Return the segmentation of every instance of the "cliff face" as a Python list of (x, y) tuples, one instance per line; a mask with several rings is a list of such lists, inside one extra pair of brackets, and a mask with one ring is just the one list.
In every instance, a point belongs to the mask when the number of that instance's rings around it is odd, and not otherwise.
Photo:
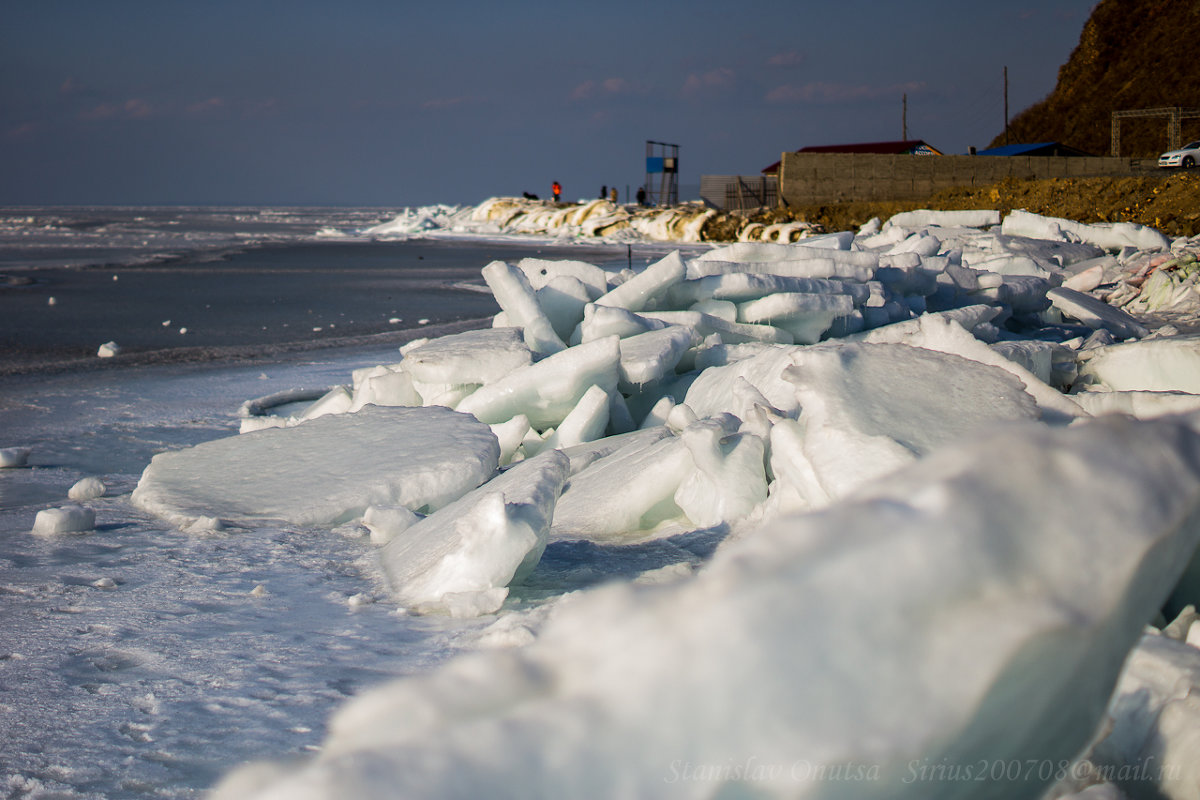
[[(1200, 52), (1195, 43), (1200, 40), (1200, 4), (1194, 0), (1101, 0), (1084, 27), (1077, 46), (1060, 70), (1055, 90), (1047, 97), (1010, 120), (1011, 141), (1031, 143), (1055, 140), (1092, 154), (1109, 155), (1112, 111), (1174, 106), (1200, 108)], [(1121, 120), (1121, 157), (1152, 157), (1167, 149), (1167, 118)], [(1183, 142), (1200, 138), (1200, 118), (1182, 122)], [(1004, 145), (1003, 132), (989, 146)]]

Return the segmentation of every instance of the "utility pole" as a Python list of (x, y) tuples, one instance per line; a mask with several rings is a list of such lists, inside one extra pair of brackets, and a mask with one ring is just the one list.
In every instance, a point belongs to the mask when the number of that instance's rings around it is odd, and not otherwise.
[(1009, 117), (1008, 94), (1008, 79), (1007, 66), (1003, 67), (1003, 74), (1004, 112), (1004, 121), (1005, 143), (1006, 146), (1010, 144), (1009, 137)]
[(902, 96), (902, 141), (908, 141), (906, 116), (907, 118), (907, 95), (905, 92)]

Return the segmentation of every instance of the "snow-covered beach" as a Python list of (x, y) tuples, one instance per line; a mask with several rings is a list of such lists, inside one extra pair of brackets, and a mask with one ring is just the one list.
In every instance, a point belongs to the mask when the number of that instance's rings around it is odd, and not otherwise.
[[(192, 797), (218, 784), (217, 797), (450, 796), (1038, 796), (1198, 796), (1200, 627), (1183, 607), (1200, 600), (1193, 555), (1200, 535), (1200, 345), (1183, 331), (1198, 318), (1193, 273), (1200, 244), (1135, 226), (1086, 226), (1024, 214), (915, 212), (856, 231), (814, 237), (799, 227), (723, 248), (689, 241), (687, 218), (643, 232), (600, 204), (553, 210), (493, 201), (475, 208), (409, 210), (381, 224), (310, 231), (325, 238), (536, 241), (549, 252), (475, 267), (503, 312), (483, 330), (438, 329), (426, 340), (280, 354), (267, 363), (143, 365), (5, 379), (0, 425), (8, 468), (0, 471), (0, 716), (0, 784), (11, 797)], [(604, 265), (582, 256), (597, 243), (611, 248)], [(621, 254), (631, 242), (642, 258), (622, 271)]]

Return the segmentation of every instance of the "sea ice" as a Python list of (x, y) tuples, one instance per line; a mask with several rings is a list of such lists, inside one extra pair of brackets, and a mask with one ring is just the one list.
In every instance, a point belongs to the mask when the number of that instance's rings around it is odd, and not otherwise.
[(1053, 305), (1065, 314), (1080, 321), (1092, 329), (1104, 328), (1119, 339), (1140, 338), (1149, 335), (1149, 330), (1141, 323), (1126, 312), (1082, 292), (1065, 286), (1050, 289), (1046, 294)]
[(21, 447), (10, 447), (6, 448), (0, 448), (0, 468), (12, 468), (25, 466), (32, 451), (31, 448)]
[[(282, 772), (233, 775), (214, 799), (439, 797), (622, 796), (712, 797), (716, 794), (819, 798), (845, 797), (845, 781), (827, 779), (833, 770), (856, 764), (854, 794), (899, 798), (978, 797), (980, 786), (912, 768), (940, 764), (1070, 762), (1093, 736), (1126, 655), (1200, 538), (1200, 438), (1180, 425), (1111, 419), (1063, 429), (1030, 424), (931, 455), (851, 501), (776, 522), (721, 548), (696, 577), (678, 576), (651, 585), (613, 584), (560, 603), (536, 640), (521, 648), (479, 652), (357, 696), (332, 719), (325, 743), (309, 766)], [(1054, 777), (1035, 770), (987, 783), (993, 796), (1037, 796)], [(718, 767), (761, 764), (753, 773)], [(994, 463), (1020, 464), (1020, 470), (996, 470)]]
[(625, 338), (653, 330), (659, 330), (667, 326), (663, 321), (648, 318), (623, 308), (592, 304), (587, 304), (583, 310), (583, 316), (577, 330), (577, 336), (572, 334), (571, 341), (572, 345), (594, 341), (609, 336), (615, 335), (621, 338)]
[(678, 252), (678, 250), (649, 266), (596, 300), (597, 305), (622, 308), (636, 312), (651, 306), (658, 297), (684, 278), (686, 271), (684, 263)]
[(1200, 394), (1200, 334), (1160, 338), (1154, 338), (1096, 348), (1082, 354), (1079, 376), (1082, 383), (1097, 383), (1112, 390), (1177, 391)]
[(728, 522), (734, 522), (748, 516), (767, 496), (764, 458), (765, 452), (764, 441), (757, 435), (740, 433), (729, 435), (716, 420), (704, 420), (688, 425), (680, 435), (691, 456), (695, 468), (680, 484), (674, 495), (675, 502), (694, 526), (709, 527)]
[(480, 388), (457, 404), (457, 410), (476, 416), (480, 421), (491, 424), (505, 422), (520, 414), (526, 415), (533, 427), (543, 429), (558, 425), (575, 406), (591, 386), (595, 385), (606, 391), (613, 391), (617, 385), (620, 350), (617, 336), (610, 336), (563, 350), (536, 363), (516, 369), (499, 379)]
[(87, 477), (78, 481), (72, 485), (68, 492), (68, 498), (78, 503), (84, 502), (104, 496), (107, 490), (105, 485), (98, 477)]
[(500, 447), (490, 429), (466, 415), (438, 407), (420, 408), (367, 406), (356, 414), (328, 415), (295, 427), (264, 430), (206, 442), (190, 448), (158, 454), (146, 468), (131, 498), (134, 505), (183, 526), (204, 515), (239, 522), (279, 520), (305, 525), (335, 525), (359, 518), (369, 506), (403, 505), (415, 511), (435, 510), (489, 479), (497, 467)]
[(1096, 245), (1108, 251), (1118, 251), (1125, 247), (1133, 247), (1140, 250), (1169, 250), (1171, 242), (1165, 235), (1150, 227), (1128, 222), (1087, 224), (1060, 218), (1042, 216), (1014, 208), (1005, 218), (1001, 226), (1003, 234), (1037, 239), (1066, 240), (1073, 236), (1074, 240)]
[(737, 305), (738, 321), (746, 323), (767, 323), (787, 330), (792, 334), (796, 344), (814, 344), (827, 331), (835, 318), (849, 314), (853, 309), (853, 300), (848, 294), (818, 294), (781, 292)]
[[(783, 373), (795, 386), (795, 397), (801, 409), (802, 449), (793, 455), (804, 458), (809, 465), (792, 467), (791, 472), (811, 470), (822, 490), (808, 501), (811, 506), (820, 506), (822, 497), (838, 498), (945, 445), (1002, 423), (1038, 419), (1038, 408), (1021, 382), (1005, 371), (954, 355), (905, 345), (848, 345), (800, 348), (791, 356), (794, 364)], [(792, 490), (802, 494), (806, 487), (795, 486)]]
[(84, 533), (95, 529), (95, 512), (91, 509), (80, 505), (73, 504), (55, 508), (43, 509), (37, 513), (32, 530), (33, 534), (46, 535), (69, 533)]
[(482, 269), (482, 274), (510, 325), (522, 329), (525, 344), (536, 354), (549, 355), (563, 350), (566, 346), (555, 331), (553, 325), (538, 303), (536, 294), (524, 272), (501, 261), (494, 261)]
[(1164, 635), (1149, 634), (1143, 637), (1129, 655), (1109, 708), (1111, 727), (1100, 740), (1092, 745), (1084, 760), (1072, 768), (1070, 775), (1082, 778), (1110, 776), (1112, 781), (1130, 797), (1151, 797), (1169, 800), (1195, 800), (1200, 781), (1200, 691), (1200, 649)]
[(662, 379), (673, 372), (685, 351), (699, 342), (699, 337), (689, 328), (670, 326), (663, 329), (639, 334), (620, 340), (620, 387), (630, 392), (635, 392), (654, 382)]
[(885, 224), (885, 228), (896, 227), (915, 229), (931, 226), (946, 227), (982, 228), (1000, 225), (1000, 212), (993, 210), (927, 210), (923, 209), (899, 213), (889, 218)]
[(970, 360), (1000, 368), (1013, 374), (1024, 384), (1025, 389), (1036, 401), (1046, 421), (1064, 423), (1087, 414), (1067, 396), (1042, 381), (1033, 373), (1020, 364), (1007, 358), (971, 334), (952, 315), (938, 314), (927, 314), (912, 320), (912, 324), (904, 323), (878, 328), (856, 337), (858, 341), (878, 343), (903, 343), (932, 350), (958, 355)]
[(390, 406), (422, 406), (423, 399), (414, 386), (411, 376), (402, 370), (383, 365), (379, 365), (369, 370), (364, 374), (355, 376), (352, 401), (347, 413), (357, 412), (367, 405)]
[(414, 381), (430, 384), (463, 385), (492, 383), (512, 371), (532, 363), (532, 354), (525, 344), (521, 330), (517, 328), (492, 328), (452, 334), (426, 341), (413, 348), (404, 351), (401, 369), (411, 375)]
[(608, 274), (602, 269), (586, 262), (570, 260), (548, 260), (532, 258), (524, 258), (516, 265), (526, 276), (533, 289), (538, 291), (560, 278), (571, 278), (586, 286), (590, 300), (595, 300), (608, 291)]
[(1099, 416), (1107, 414), (1125, 414), (1141, 419), (1150, 419), (1173, 414), (1184, 414), (1200, 411), (1200, 394), (1172, 391), (1132, 391), (1086, 391), (1073, 394), (1072, 398), (1080, 407), (1093, 416)]
[(596, 459), (573, 475), (558, 501), (550, 535), (551, 540), (582, 539), (597, 541), (633, 541), (646, 538), (646, 532), (661, 522), (679, 517), (682, 513), (672, 498), (682, 482), (694, 469), (691, 455), (681, 438), (672, 435), (662, 438), (660, 429), (647, 429), (651, 437), (631, 438), (630, 443), (612, 453)]
[(538, 449), (560, 449), (570, 447), (603, 438), (610, 416), (611, 401), (610, 394), (599, 386), (594, 385), (588, 389), (572, 411), (564, 418), (562, 423), (542, 442)]
[(380, 550), (380, 558), (396, 601), (415, 610), (448, 612), (454, 617), (494, 612), (507, 594), (495, 591), (527, 576), (541, 558), (557, 499), (569, 472), (570, 460), (558, 450), (550, 450), (507, 469), (490, 481), (403, 531)]
[(423, 518), (404, 506), (371, 506), (366, 509), (361, 522), (368, 530), (372, 543), (381, 546), (386, 544)]

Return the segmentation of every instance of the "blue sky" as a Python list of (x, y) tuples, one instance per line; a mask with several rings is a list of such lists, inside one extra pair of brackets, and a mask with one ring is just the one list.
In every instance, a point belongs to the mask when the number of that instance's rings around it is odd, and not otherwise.
[(684, 185), (704, 174), (755, 174), (785, 151), (811, 145), (900, 139), (902, 95), (908, 96), (908, 133), (950, 154), (985, 145), (1003, 129), (1003, 67), (1008, 66), (1011, 115), (1047, 95), (1076, 42), (1095, 0), (1016, 0), (1010, 3), (759, 0), (552, 2), (254, 0), (191, 2), (160, 0), (6, 2), (0, 36), (0, 204), (321, 204), (393, 206), (478, 202), (493, 195), (548, 194), (551, 181), (560, 180), (566, 200), (596, 196), (602, 184), (635, 187), (643, 180), (646, 139), (678, 143)]

